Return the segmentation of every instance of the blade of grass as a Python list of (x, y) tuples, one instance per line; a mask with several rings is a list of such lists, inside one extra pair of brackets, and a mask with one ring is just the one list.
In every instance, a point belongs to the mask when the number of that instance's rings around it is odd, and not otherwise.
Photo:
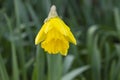
[[(25, 67), (25, 59), (24, 50), (22, 45), (19, 45), (18, 49), (19, 48), (18, 52), (19, 50), (18, 54), (19, 52), (19, 57), (21, 70), (22, 79), (25, 80), (27, 80), (27, 72), (25, 71), (27, 71)], [(21, 40), (21, 42), (22, 42), (22, 41)]]
[(3, 59), (0, 53), (0, 72), (1, 76), (0, 76), (2, 80), (9, 80), (9, 77), (6, 70)]
[(30, 57), (30, 60), (26, 63), (25, 68), (27, 69), (32, 65), (33, 65), (34, 60), (33, 56), (31, 59)]
[(19, 73), (18, 64), (16, 52), (15, 44), (12, 42), (11, 41), (12, 53), (12, 61), (13, 65), (12, 63), (13, 76), (13, 80), (19, 80)]
[(19, 4), (19, 0), (14, 0), (14, 5), (16, 18), (16, 22), (17, 24), (15, 25), (19, 26), (20, 24), (20, 14), (19, 9), (20, 11), (19, 7), (20, 5)]
[(83, 3), (83, 7), (81, 7), (85, 9), (81, 9), (84, 11), (82, 11), (85, 17), (87, 24), (90, 25), (94, 23), (94, 20), (91, 16), (93, 15), (91, 13), (93, 5), (92, 4), (92, 0), (87, 1), (89, 0), (84, 0)]
[[(28, 10), (28, 11), (30, 14), (33, 21), (37, 27), (39, 28), (40, 25), (41, 27), (41, 23), (40, 23), (38, 18), (35, 12), (32, 7), (32, 5), (28, 2), (26, 2), (26, 6)], [(38, 29), (38, 30), (39, 30), (40, 29)]]
[[(13, 76), (13, 80), (19, 80), (19, 74), (18, 63), (17, 59), (16, 50), (15, 44), (13, 38), (11, 38), (12, 40), (11, 39), (11, 44), (12, 58), (12, 64)], [(5, 18), (7, 22), (8, 28), (10, 32), (10, 36), (13, 37), (12, 28), (11, 23), (9, 19), (5, 13)]]
[(111, 63), (110, 74), (109, 78), (110, 76), (110, 80), (115, 80), (114, 73), (116, 72), (114, 71), (116, 67), (116, 61), (114, 59)]
[(109, 65), (110, 55), (110, 46), (106, 41), (105, 44), (105, 65), (104, 78), (106, 80), (108, 80), (108, 76), (109, 74), (108, 75), (109, 70), (107, 69), (109, 69)]
[(118, 56), (118, 61), (116, 65), (116, 68), (114, 69), (114, 73), (113, 76), (114, 74), (113, 78), (114, 80), (118, 80), (120, 72), (119, 70), (120, 68), (120, 45), (115, 45), (117, 54)]
[[(19, 44), (19, 50), (18, 48), (19, 52), (19, 56), (21, 69), (21, 73), (23, 80), (27, 80), (26, 70), (25, 65), (25, 59), (23, 45), (21, 44)], [(22, 6), (21, 3), (22, 5), (21, 0), (14, 0), (15, 13), (16, 17), (16, 28), (17, 26), (19, 30), (21, 22), (20, 16), (20, 12), (21, 8), (20, 6)], [(21, 36), (21, 32), (19, 32), (19, 39), (20, 37), (19, 42), (23, 43), (21, 42), (23, 42)]]

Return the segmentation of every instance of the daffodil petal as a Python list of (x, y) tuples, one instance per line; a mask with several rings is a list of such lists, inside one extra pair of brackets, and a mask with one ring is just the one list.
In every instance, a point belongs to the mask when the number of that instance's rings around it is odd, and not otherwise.
[(67, 40), (76, 45), (77, 44), (75, 39), (73, 35), (70, 31), (68, 31), (68, 35), (66, 36)]
[(57, 40), (54, 39), (48, 42), (46, 41), (43, 41), (41, 45), (42, 47), (43, 49), (44, 47), (44, 50), (51, 54), (56, 54), (61, 53), (62, 55), (66, 55), (67, 53), (68, 47), (69, 49), (69, 45), (68, 41), (65, 41), (57, 39)]
[(67, 26), (59, 17), (55, 17), (55, 18), (50, 19), (50, 22), (52, 26), (62, 34), (65, 35), (67, 35), (67, 30), (69, 30), (68, 26), (67, 28), (66, 26)]
[(44, 23), (44, 24), (38, 33), (35, 39), (35, 44), (38, 44), (45, 39), (47, 32), (52, 29), (52, 25), (51, 27), (50, 22), (48, 22)]
[(44, 31), (44, 28), (47, 26), (43, 25), (39, 31), (35, 39), (35, 44), (37, 45), (38, 44), (45, 39), (46, 35)]
[(61, 53), (62, 55), (66, 55), (67, 53), (68, 47), (69, 49), (69, 43), (61, 33), (54, 29), (50, 30), (47, 34), (47, 39), (46, 37), (45, 41), (42, 42), (41, 47), (45, 49), (44, 50), (51, 54), (56, 54)]
[(44, 23), (45, 28), (44, 26), (44, 32), (46, 33), (50, 31), (53, 27), (51, 24), (52, 23), (48, 21)]
[(57, 31), (58, 30), (61, 34), (65, 35), (68, 40), (69, 41), (74, 44), (76, 45), (76, 41), (73, 35), (70, 30), (70, 28), (58, 17), (54, 17), (56, 18), (52, 18), (50, 21), (51, 25), (55, 27)]

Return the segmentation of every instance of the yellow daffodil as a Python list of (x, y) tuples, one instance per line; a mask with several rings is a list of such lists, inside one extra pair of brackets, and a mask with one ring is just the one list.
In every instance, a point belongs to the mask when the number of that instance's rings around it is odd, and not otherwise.
[(35, 39), (35, 43), (36, 45), (40, 43), (41, 41), (41, 47), (50, 54), (56, 54), (60, 53), (65, 56), (65, 54), (66, 56), (69, 48), (69, 42), (70, 42), (76, 45), (76, 41), (73, 35), (70, 30), (70, 29), (60, 18), (57, 14), (56, 9), (56, 8), (54, 5), (52, 6), (47, 19), (46, 18), (42, 27), (38, 33)]

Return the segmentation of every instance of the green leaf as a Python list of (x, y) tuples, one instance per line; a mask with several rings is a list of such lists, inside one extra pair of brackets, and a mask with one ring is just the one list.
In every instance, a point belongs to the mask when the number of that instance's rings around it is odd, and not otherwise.
[(69, 55), (65, 57), (63, 65), (63, 70), (64, 68), (63, 72), (64, 74), (68, 72), (69, 68), (70, 69), (74, 59), (74, 56), (70, 55)]
[(101, 80), (101, 70), (100, 72), (101, 68), (101, 61), (100, 52), (97, 46), (98, 40), (98, 33), (94, 33), (97, 31), (98, 27), (99, 26), (93, 26), (89, 28), (87, 35), (87, 46), (88, 50), (89, 58), (90, 61), (89, 61), (91, 65), (91, 67), (92, 71), (91, 69), (92, 76), (92, 80)]
[(62, 80), (72, 80), (76, 77), (90, 68), (89, 66), (84, 66), (79, 68), (78, 68), (74, 70), (73, 70), (65, 75), (63, 76)]
[(119, 9), (117, 8), (115, 8), (114, 11), (115, 20), (117, 31), (119, 39), (120, 39), (120, 20)]

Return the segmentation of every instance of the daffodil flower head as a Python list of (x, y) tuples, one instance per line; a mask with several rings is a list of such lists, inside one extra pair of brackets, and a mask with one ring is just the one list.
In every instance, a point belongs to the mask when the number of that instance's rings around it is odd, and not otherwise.
[(69, 42), (70, 42), (76, 45), (76, 40), (73, 35), (71, 31), (70, 30), (70, 29), (62, 20), (58, 15), (56, 11), (56, 8), (54, 4), (51, 8), (48, 16), (45, 20), (43, 25), (37, 35), (35, 39), (35, 43), (36, 45), (40, 43), (41, 43), (41, 47), (47, 52), (50, 54), (57, 54), (59, 53), (65, 56), (66, 56), (69, 48)]

